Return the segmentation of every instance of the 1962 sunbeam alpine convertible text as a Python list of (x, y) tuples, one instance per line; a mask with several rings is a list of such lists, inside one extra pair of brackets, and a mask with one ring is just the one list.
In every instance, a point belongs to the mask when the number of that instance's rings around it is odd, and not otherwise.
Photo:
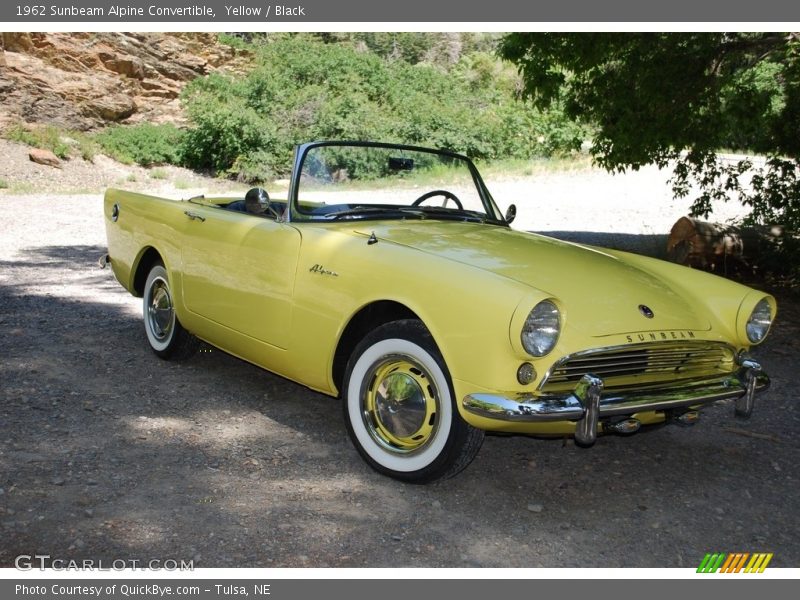
[(198, 339), (325, 394), (342, 397), (345, 421), (352, 441), (364, 459), (378, 471), (402, 480), (424, 482), (455, 474), (467, 465), (479, 450), (485, 430), (550, 435), (572, 434), (580, 445), (592, 445), (599, 433), (633, 433), (641, 426), (665, 421), (693, 422), (698, 407), (721, 399), (735, 399), (735, 414), (749, 416), (756, 396), (770, 381), (746, 351), (766, 338), (776, 311), (774, 297), (718, 277), (638, 255), (567, 243), (509, 229), (515, 209), (502, 216), (473, 164), (463, 156), (442, 151), (378, 143), (317, 142), (298, 147), (287, 199), (275, 200), (256, 187), (242, 199), (201, 197), (179, 202), (110, 189), (104, 198), (109, 257), (116, 279), (133, 294), (143, 298), (145, 332), (153, 351), (162, 358), (185, 358), (197, 347)]

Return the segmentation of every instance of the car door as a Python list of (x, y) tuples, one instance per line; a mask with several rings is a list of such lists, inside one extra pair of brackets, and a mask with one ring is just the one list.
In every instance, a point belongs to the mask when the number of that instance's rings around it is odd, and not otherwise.
[(288, 345), (292, 316), (292, 296), (301, 237), (297, 229), (288, 224), (264, 217), (214, 207), (196, 206), (185, 212), (189, 221), (182, 248), (183, 280), (182, 284), (183, 302), (188, 310), (225, 327), (284, 350)]

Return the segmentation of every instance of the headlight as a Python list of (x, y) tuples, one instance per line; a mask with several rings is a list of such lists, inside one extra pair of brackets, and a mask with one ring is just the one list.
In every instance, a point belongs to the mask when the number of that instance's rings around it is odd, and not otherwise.
[(772, 313), (770, 305), (765, 297), (757, 303), (750, 316), (746, 324), (746, 333), (750, 342), (754, 343), (758, 343), (762, 341), (768, 333), (772, 320)]
[(532, 309), (524, 323), (521, 334), (521, 341), (524, 348), (530, 355), (539, 357), (547, 355), (555, 345), (560, 333), (560, 313), (554, 303), (548, 300), (540, 302)]

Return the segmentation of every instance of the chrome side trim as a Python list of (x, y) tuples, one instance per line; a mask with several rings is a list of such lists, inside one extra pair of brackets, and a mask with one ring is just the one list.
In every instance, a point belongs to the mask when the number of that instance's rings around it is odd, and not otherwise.
[(770, 384), (769, 378), (754, 361), (746, 361), (737, 373), (700, 381), (682, 382), (665, 387), (625, 391), (611, 390), (602, 391), (602, 380), (591, 375), (584, 376), (573, 391), (562, 394), (544, 395), (526, 394), (508, 395), (476, 393), (465, 396), (461, 402), (465, 410), (479, 416), (503, 421), (529, 422), (580, 421), (588, 416), (586, 428), (593, 418), (594, 393), (598, 395), (598, 418), (631, 415), (639, 412), (660, 411), (704, 405), (720, 400), (738, 399), (736, 413), (743, 416), (752, 412), (753, 397), (767, 389)]

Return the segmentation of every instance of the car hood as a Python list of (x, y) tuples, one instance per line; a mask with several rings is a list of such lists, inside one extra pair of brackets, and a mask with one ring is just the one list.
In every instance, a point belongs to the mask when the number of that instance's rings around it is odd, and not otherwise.
[[(593, 336), (650, 331), (684, 330), (701, 331), (710, 329), (709, 319), (703, 314), (704, 308), (678, 294), (670, 284), (645, 269), (598, 249), (553, 239), (549, 237), (480, 224), (426, 221), (410, 223), (376, 223), (355, 228), (360, 235), (374, 234), (377, 238), (491, 272), (533, 287), (560, 301), (566, 317), (572, 325)], [(647, 319), (639, 309), (640, 304), (649, 307), (656, 316)]]

